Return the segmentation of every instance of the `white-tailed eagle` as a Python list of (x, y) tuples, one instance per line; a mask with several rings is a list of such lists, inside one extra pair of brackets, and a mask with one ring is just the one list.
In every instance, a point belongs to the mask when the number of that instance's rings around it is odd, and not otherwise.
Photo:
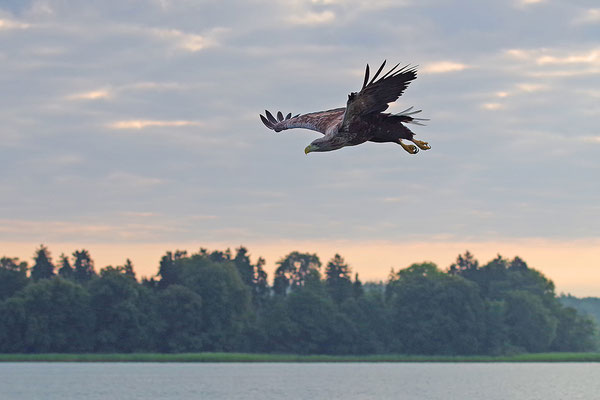
[[(320, 152), (336, 150), (346, 146), (353, 146), (369, 141), (382, 143), (391, 142), (399, 144), (410, 154), (416, 154), (420, 149), (425, 150), (431, 149), (428, 143), (414, 139), (414, 133), (402, 123), (412, 123), (420, 125), (425, 119), (411, 117), (422, 110), (412, 111), (413, 106), (397, 114), (384, 113), (392, 102), (396, 101), (402, 94), (410, 82), (416, 78), (416, 68), (408, 65), (398, 69), (399, 63), (378, 79), (385, 65), (385, 60), (369, 82), (369, 66), (367, 65), (362, 89), (358, 92), (353, 92), (348, 95), (348, 100), (345, 108), (339, 108), (294, 116), (290, 113), (285, 116), (279, 111), (276, 118), (269, 111), (265, 110), (265, 116), (260, 115), (262, 122), (269, 128), (277, 132), (294, 128), (305, 128), (322, 133), (324, 136), (315, 140), (305, 148), (305, 153), (318, 151)], [(403, 143), (403, 139), (413, 142), (416, 146)]]

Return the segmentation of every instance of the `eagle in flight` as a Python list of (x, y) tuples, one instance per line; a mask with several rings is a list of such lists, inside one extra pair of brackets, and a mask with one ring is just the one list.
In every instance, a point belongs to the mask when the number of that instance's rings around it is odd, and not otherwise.
[[(305, 148), (305, 154), (312, 152), (322, 152), (336, 150), (346, 146), (353, 146), (369, 141), (381, 143), (390, 142), (400, 144), (409, 154), (416, 154), (420, 149), (425, 150), (430, 149), (429, 143), (414, 138), (414, 133), (403, 124), (406, 123), (424, 125), (419, 122), (427, 120), (411, 116), (422, 111), (420, 110), (412, 111), (413, 106), (397, 114), (384, 113), (391, 103), (396, 101), (402, 94), (410, 82), (416, 78), (416, 68), (409, 65), (398, 69), (399, 63), (378, 79), (385, 65), (385, 60), (370, 81), (369, 78), (369, 67), (367, 63), (363, 85), (360, 91), (349, 93), (346, 107), (292, 116), (291, 112), (285, 116), (279, 111), (276, 117), (265, 109), (265, 116), (260, 115), (261, 120), (268, 128), (278, 132), (294, 128), (303, 128), (313, 130), (325, 135), (315, 140)], [(401, 140), (411, 141), (415, 145), (405, 144)]]

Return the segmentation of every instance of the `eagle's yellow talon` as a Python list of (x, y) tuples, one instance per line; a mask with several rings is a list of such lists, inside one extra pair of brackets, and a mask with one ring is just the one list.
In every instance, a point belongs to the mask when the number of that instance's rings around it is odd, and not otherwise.
[(421, 150), (426, 150), (431, 149), (431, 146), (426, 142), (414, 139), (412, 139), (412, 142), (416, 144)]
[(415, 154), (418, 153), (419, 149), (416, 146), (412, 145), (408, 145), (404, 144), (401, 140), (399, 140), (399, 144), (403, 147), (404, 150), (411, 154)]

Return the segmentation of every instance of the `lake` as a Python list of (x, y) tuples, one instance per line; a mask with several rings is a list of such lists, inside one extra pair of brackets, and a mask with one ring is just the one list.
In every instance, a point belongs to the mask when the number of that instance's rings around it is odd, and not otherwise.
[(24, 362), (20, 363), (0, 363), (0, 399), (5, 400), (81, 400), (113, 399), (126, 400), (172, 399), (233, 400), (239, 399), (258, 400), (304, 400), (333, 399), (356, 400), (370, 399), (419, 400), (473, 400), (477, 399), (496, 400), (587, 400), (597, 398), (600, 392), (600, 364), (596, 363), (58, 363)]

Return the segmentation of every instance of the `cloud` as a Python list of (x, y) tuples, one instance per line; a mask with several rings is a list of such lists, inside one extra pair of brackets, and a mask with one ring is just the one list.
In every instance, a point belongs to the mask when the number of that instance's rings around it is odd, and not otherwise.
[(511, 49), (504, 52), (511, 57), (526, 61), (533, 62), (541, 66), (548, 65), (585, 64), (600, 65), (600, 48), (594, 48), (583, 51), (573, 52), (569, 52), (562, 49), (541, 48), (537, 49)]
[(122, 29), (144, 34), (148, 34), (162, 41), (168, 42), (176, 48), (183, 51), (195, 53), (210, 48), (218, 47), (220, 43), (220, 37), (231, 30), (229, 28), (221, 27), (215, 27), (206, 31), (203, 34), (187, 32), (183, 30), (174, 28), (159, 28), (137, 27), (130, 27), (126, 26)]
[(435, 74), (440, 73), (457, 72), (469, 68), (469, 66), (464, 64), (450, 61), (439, 61), (441, 62), (436, 62), (425, 65), (421, 70), (423, 72)]
[(549, 89), (548, 85), (532, 83), (522, 83), (516, 85), (517, 89), (523, 92), (525, 92), (529, 93), (547, 90)]
[(596, 8), (594, 9), (589, 9), (584, 12), (579, 16), (573, 20), (573, 23), (577, 25), (589, 24), (593, 24), (600, 23), (600, 8)]
[(6, 19), (1, 19), (0, 17), (0, 31), (4, 30), (25, 29), (30, 28), (30, 24), (20, 22), (12, 20)]
[(504, 108), (504, 107), (502, 104), (498, 103), (485, 103), (481, 105), (481, 109), (482, 108), (486, 110), (492, 110), (490, 111), (498, 110)]
[(522, 6), (525, 6), (533, 4), (537, 4), (545, 2), (547, 0), (518, 0), (518, 4)]
[(67, 96), (67, 100), (89, 100), (106, 99), (111, 97), (111, 92), (107, 89), (100, 89), (96, 90), (79, 93)]
[(307, 12), (301, 15), (293, 15), (288, 18), (288, 21), (294, 24), (301, 25), (316, 25), (328, 23), (333, 21), (336, 17), (334, 13), (330, 10), (326, 10), (321, 12)]
[(572, 48), (544, 48), (522, 49), (511, 49), (504, 52), (507, 57), (512, 59), (509, 67), (516, 72), (520, 72), (525, 76), (540, 78), (565, 78), (579, 76), (590, 75), (597, 76), (600, 71), (600, 48), (595, 47), (572, 50)]
[(105, 178), (105, 182), (110, 185), (117, 185), (129, 187), (149, 187), (159, 185), (165, 182), (163, 179), (142, 176), (126, 172), (118, 171), (110, 174)]
[(124, 240), (152, 240), (182, 230), (175, 225), (140, 223), (128, 223), (121, 220), (114, 223), (99, 222), (94, 219), (83, 221), (56, 220), (44, 221), (11, 219), (0, 219), (0, 237), (4, 236), (12, 238), (25, 238), (29, 240), (46, 242), (60, 240), (84, 240), (105, 241)]
[(120, 213), (124, 216), (128, 217), (143, 218), (147, 218), (159, 216), (159, 214), (154, 212), (140, 212), (130, 211), (127, 211)]
[(200, 126), (203, 124), (197, 121), (179, 120), (124, 120), (120, 121), (117, 121), (109, 124), (108, 127), (112, 129), (133, 129), (138, 130), (150, 127), (172, 127), (195, 126)]
[(545, 55), (539, 56), (536, 60), (537, 63), (541, 65), (550, 64), (587, 64), (600, 65), (600, 49), (594, 49), (585, 52), (573, 53), (564, 56), (552, 55)]
[(174, 42), (178, 48), (191, 52), (197, 52), (211, 46), (215, 45), (214, 41), (202, 35), (190, 33), (186, 33), (176, 29), (152, 29), (150, 32), (160, 39), (168, 40)]
[(585, 142), (592, 143), (596, 143), (600, 144), (600, 136), (587, 136), (582, 138), (582, 140)]
[(190, 86), (184, 86), (183, 84), (176, 82), (163, 82), (143, 81), (145, 82), (140, 82), (128, 84), (121, 87), (120, 90), (173, 90), (182, 90)]

